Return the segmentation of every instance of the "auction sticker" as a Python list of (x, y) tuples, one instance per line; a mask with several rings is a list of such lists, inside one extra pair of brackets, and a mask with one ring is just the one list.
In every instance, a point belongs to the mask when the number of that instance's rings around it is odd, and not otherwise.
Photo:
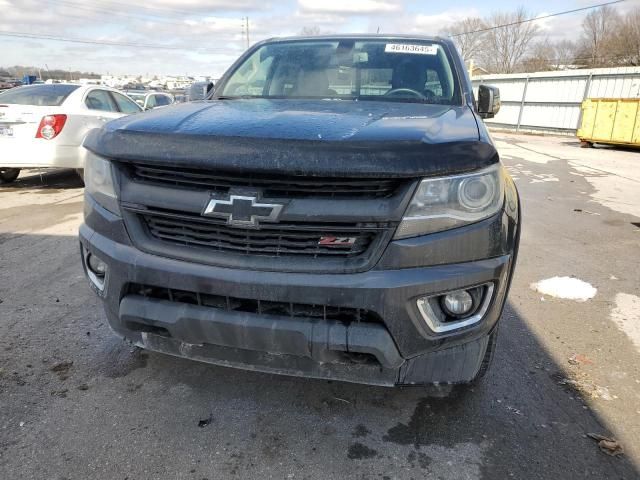
[(426, 45), (404, 44), (385, 44), (385, 52), (390, 53), (404, 53), (426, 55), (436, 55), (438, 50), (438, 45)]

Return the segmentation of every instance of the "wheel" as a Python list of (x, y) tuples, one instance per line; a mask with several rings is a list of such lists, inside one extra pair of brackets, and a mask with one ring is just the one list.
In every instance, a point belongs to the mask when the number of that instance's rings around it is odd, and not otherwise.
[(0, 184), (11, 183), (15, 181), (18, 177), (20, 173), (20, 168), (2, 168), (0, 171)]
[(593, 148), (594, 146), (593, 142), (585, 141), (581, 141), (580, 143), (580, 147), (583, 148)]

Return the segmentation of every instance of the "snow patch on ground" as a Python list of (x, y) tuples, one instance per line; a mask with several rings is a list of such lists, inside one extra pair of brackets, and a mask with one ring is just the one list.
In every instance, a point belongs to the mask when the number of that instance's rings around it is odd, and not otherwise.
[(572, 167), (584, 177), (584, 179), (594, 187), (595, 191), (590, 195), (594, 201), (615, 211), (635, 216), (640, 218), (640, 183), (637, 179), (618, 176), (607, 172), (586, 167), (576, 162), (569, 162)]
[[(559, 178), (552, 174), (548, 173), (536, 173), (533, 171), (528, 169), (519, 163), (515, 165), (509, 166), (507, 168), (514, 181), (518, 181), (524, 178), (528, 179), (530, 184), (540, 183), (547, 182), (560, 182)], [(506, 157), (501, 156), (502, 159)]]
[(566, 277), (554, 277), (530, 284), (532, 289), (540, 293), (558, 298), (573, 300), (584, 302), (594, 297), (598, 291), (590, 284), (576, 278)]
[[(507, 142), (499, 140), (494, 141), (501, 158), (509, 159), (513, 159), (515, 158), (538, 164), (546, 164), (557, 159), (553, 157), (540, 152), (534, 151), (530, 148), (521, 146), (516, 143)], [(529, 146), (529, 143), (525, 144)]]
[(616, 324), (632, 341), (638, 350), (640, 350), (640, 297), (634, 295), (623, 293), (618, 293), (615, 298), (616, 306), (611, 312), (611, 318)]

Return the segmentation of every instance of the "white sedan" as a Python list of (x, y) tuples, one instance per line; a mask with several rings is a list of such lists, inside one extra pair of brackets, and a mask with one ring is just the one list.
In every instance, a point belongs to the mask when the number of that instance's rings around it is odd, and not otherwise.
[(173, 104), (175, 100), (173, 96), (167, 93), (161, 92), (152, 92), (131, 90), (123, 92), (132, 99), (145, 110), (149, 110), (166, 106)]
[(104, 123), (116, 118), (143, 111), (133, 100), (114, 89), (108, 87), (92, 85), (83, 86), (75, 84), (43, 84), (18, 87), (0, 93), (0, 183), (10, 183), (18, 177), (21, 168), (32, 168), (55, 167), (83, 169), (85, 153), (82, 144), (87, 133), (92, 129), (101, 127)]

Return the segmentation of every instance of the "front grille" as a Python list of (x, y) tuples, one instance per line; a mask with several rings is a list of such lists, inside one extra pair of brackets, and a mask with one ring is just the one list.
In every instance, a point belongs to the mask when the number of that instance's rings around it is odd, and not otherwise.
[(280, 223), (272, 225), (264, 224), (257, 230), (230, 227), (223, 219), (204, 218), (198, 215), (160, 210), (147, 210), (138, 214), (150, 235), (157, 240), (190, 247), (198, 247), (220, 252), (229, 252), (239, 254), (273, 256), (305, 256), (310, 258), (331, 257), (356, 257), (365, 253), (379, 233), (382, 227), (377, 224), (330, 224)]
[(261, 175), (253, 173), (249, 176), (243, 176), (219, 172), (211, 173), (206, 170), (160, 166), (134, 165), (130, 170), (132, 177), (137, 181), (196, 189), (200, 189), (223, 194), (227, 194), (232, 187), (257, 188), (262, 191), (265, 198), (381, 198), (391, 197), (404, 181), (400, 179), (347, 178), (315, 177), (311, 176)]
[(208, 294), (132, 283), (128, 285), (125, 294), (140, 295), (149, 298), (209, 307), (229, 311), (243, 312), (264, 315), (274, 315), (295, 318), (307, 318), (327, 321), (331, 320), (340, 321), (347, 324), (354, 322), (382, 323), (381, 318), (374, 312), (364, 309), (316, 304), (309, 304), (241, 298), (219, 295)]

